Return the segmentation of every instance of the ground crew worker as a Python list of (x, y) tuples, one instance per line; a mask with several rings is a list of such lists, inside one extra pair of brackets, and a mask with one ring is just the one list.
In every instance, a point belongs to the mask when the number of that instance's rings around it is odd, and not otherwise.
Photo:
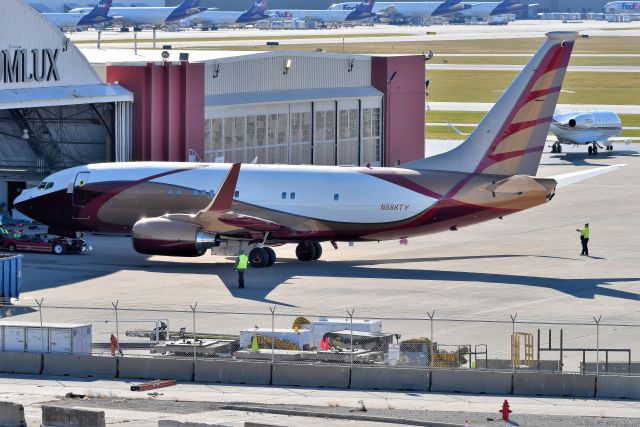
[(590, 224), (586, 223), (583, 229), (576, 229), (580, 234), (580, 238), (582, 246), (582, 251), (580, 255), (583, 256), (589, 256), (588, 249), (588, 244), (590, 236), (590, 232), (589, 225)]
[(239, 254), (236, 260), (235, 269), (238, 273), (238, 288), (244, 288), (244, 273), (248, 266), (248, 257), (245, 253), (244, 250), (240, 250)]

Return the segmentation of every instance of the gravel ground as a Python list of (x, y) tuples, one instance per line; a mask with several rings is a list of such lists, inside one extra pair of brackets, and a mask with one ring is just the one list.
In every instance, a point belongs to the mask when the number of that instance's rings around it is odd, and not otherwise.
[(251, 403), (221, 404), (213, 402), (199, 402), (156, 400), (151, 396), (146, 399), (78, 398), (66, 398), (56, 403), (60, 405), (79, 406), (95, 408), (140, 411), (175, 414), (188, 414), (221, 410), (229, 406), (237, 406), (284, 409), (296, 411), (315, 411), (349, 415), (357, 413), (369, 415), (456, 424), (462, 425), (468, 419), (471, 426), (492, 426), (505, 425), (534, 427), (565, 426), (587, 427), (594, 426), (629, 426), (638, 427), (640, 420), (633, 418), (576, 417), (536, 415), (523, 415), (513, 414), (509, 422), (502, 421), (499, 414), (455, 412), (403, 410), (391, 409), (375, 409), (365, 412), (357, 411), (352, 408), (334, 407), (318, 407), (299, 405), (264, 405)]

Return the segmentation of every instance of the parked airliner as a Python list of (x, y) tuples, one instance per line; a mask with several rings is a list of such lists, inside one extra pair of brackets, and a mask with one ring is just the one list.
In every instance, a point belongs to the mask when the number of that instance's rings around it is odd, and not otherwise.
[(100, 0), (95, 7), (87, 12), (52, 13), (42, 13), (52, 24), (61, 29), (75, 29), (85, 27), (96, 26), (111, 22), (114, 19), (108, 15), (112, 4), (112, 0)]
[[(372, 10), (376, 15), (390, 18), (394, 20), (425, 19), (441, 16), (445, 16), (466, 9), (460, 0), (445, 0), (447, 1), (429, 2), (377, 2)], [(358, 3), (350, 2), (333, 4), (328, 10), (353, 10)]]
[(613, 150), (613, 146), (609, 139), (621, 136), (622, 130), (622, 124), (620, 118), (615, 112), (607, 111), (594, 111), (592, 112), (570, 112), (555, 114), (549, 130), (556, 136), (558, 140), (552, 147), (552, 152), (557, 153), (562, 152), (561, 144), (582, 145), (588, 145), (588, 154), (597, 154), (599, 146), (608, 150)]
[(364, 0), (352, 10), (310, 10), (288, 9), (270, 10), (269, 14), (272, 18), (281, 19), (311, 21), (315, 21), (327, 23), (335, 23), (354, 22), (374, 17), (375, 15), (372, 11), (376, 0)]
[(213, 27), (247, 24), (270, 18), (266, 11), (268, 0), (257, 0), (245, 12), (233, 11), (206, 10), (189, 18), (185, 21), (191, 24), (197, 24), (201, 25), (203, 29)]
[(468, 7), (456, 14), (457, 15), (466, 18), (475, 18), (484, 20), (488, 20), (490, 17), (517, 13), (528, 9), (530, 5), (529, 3), (518, 0), (505, 0), (501, 2), (463, 2), (464, 5)]
[(631, 2), (627, 1), (616, 1), (605, 4), (604, 9), (605, 13), (614, 14), (640, 14), (640, 2), (635, 1)]
[(240, 249), (250, 249), (249, 258), (253, 267), (269, 266), (277, 259), (272, 246), (295, 243), (297, 257), (304, 262), (318, 259), (323, 251), (320, 242), (330, 242), (337, 248), (337, 242), (397, 240), (461, 228), (519, 212), (549, 202), (559, 187), (610, 171), (618, 166), (603, 167), (546, 178), (535, 177), (577, 33), (573, 32), (553, 32), (466, 141), (451, 151), (395, 167), (290, 166), (284, 165), (137, 162), (96, 164), (72, 168), (50, 175), (36, 188), (23, 191), (13, 204), (20, 212), (50, 226), (50, 232), (70, 234), (79, 231), (98, 231), (131, 234), (134, 248), (144, 254), (179, 256), (200, 256), (210, 249), (216, 254), (237, 254)]
[[(200, 0), (184, 0), (176, 7), (113, 7), (110, 11), (110, 16), (114, 17), (118, 22), (124, 26), (160, 26), (185, 19), (202, 11), (199, 7)], [(70, 11), (72, 13), (79, 13), (86, 12), (88, 8), (78, 8)]]

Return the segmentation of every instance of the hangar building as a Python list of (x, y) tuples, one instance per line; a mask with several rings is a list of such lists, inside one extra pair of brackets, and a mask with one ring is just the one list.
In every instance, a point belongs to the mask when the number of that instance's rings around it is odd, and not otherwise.
[[(315, 52), (191, 52), (191, 61), (139, 62), (141, 57), (125, 58), (121, 52), (85, 51), (91, 62), (106, 62), (106, 80), (118, 83), (135, 93), (133, 118), (133, 159), (184, 161), (192, 151), (206, 162), (252, 162), (255, 158), (260, 163), (335, 165), (395, 165), (424, 157), (425, 76), (424, 55), (376, 57)], [(159, 58), (160, 52), (146, 52)], [(118, 63), (108, 63), (117, 57)]]
[(130, 122), (133, 94), (119, 85), (104, 84), (82, 53), (64, 35), (24, 1), (0, 1), (0, 215), (6, 217), (14, 199), (25, 186), (37, 185), (42, 177), (57, 170), (97, 161), (126, 160), (131, 150)]

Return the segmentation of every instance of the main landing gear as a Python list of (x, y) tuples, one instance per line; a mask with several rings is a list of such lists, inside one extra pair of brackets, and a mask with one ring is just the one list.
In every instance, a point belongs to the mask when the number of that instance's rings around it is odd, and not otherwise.
[[(252, 268), (259, 268), (270, 267), (276, 262), (277, 258), (275, 251), (272, 248), (264, 246), (266, 247), (255, 247), (248, 253), (248, 260)], [(319, 242), (304, 242), (298, 244), (296, 248), (296, 255), (299, 261), (313, 261), (317, 260), (322, 256), (323, 250)]]
[(277, 257), (275, 252), (272, 248), (268, 247), (257, 247), (252, 249), (249, 253), (248, 257), (251, 267), (256, 268), (271, 267), (276, 261)]
[(595, 142), (590, 146), (588, 147), (588, 151), (589, 155), (597, 155), (598, 153), (598, 146)]
[(562, 148), (560, 143), (559, 142), (555, 142), (552, 146), (552, 153), (562, 153)]
[(298, 244), (296, 248), (296, 254), (297, 258), (301, 261), (312, 261), (317, 260), (321, 257), (322, 253), (322, 247), (320, 243), (314, 242), (304, 242)]

